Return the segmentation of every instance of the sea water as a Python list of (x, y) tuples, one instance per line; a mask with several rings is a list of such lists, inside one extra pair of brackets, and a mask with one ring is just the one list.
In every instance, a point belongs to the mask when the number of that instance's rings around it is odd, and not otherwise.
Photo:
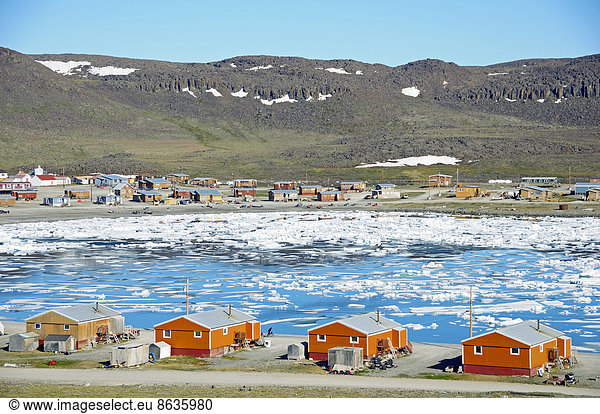
[(219, 214), (143, 217), (15, 224), (0, 226), (0, 318), (20, 320), (54, 307), (98, 301), (124, 313), (126, 324), (145, 329), (186, 312), (186, 282), (190, 285), (187, 296), (190, 312), (230, 305), (258, 317), (264, 331), (303, 335), (309, 328), (339, 318), (377, 310), (408, 328), (410, 340), (418, 342), (458, 343), (469, 336), (470, 302), (473, 310), (473, 335), (528, 319), (537, 319), (572, 336), (574, 345), (584, 351), (600, 352), (600, 239), (597, 219), (540, 219), (492, 218), (466, 219), (452, 216), (359, 212)]

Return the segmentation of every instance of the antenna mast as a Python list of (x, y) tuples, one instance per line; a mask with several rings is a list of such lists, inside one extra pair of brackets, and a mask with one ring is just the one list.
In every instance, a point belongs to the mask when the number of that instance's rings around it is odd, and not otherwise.
[(470, 320), (469, 324), (470, 328), (470, 333), (469, 337), (472, 337), (472, 287), (470, 287), (470, 312), (469, 310)]
[(190, 314), (189, 313), (189, 279), (186, 279), (186, 315)]

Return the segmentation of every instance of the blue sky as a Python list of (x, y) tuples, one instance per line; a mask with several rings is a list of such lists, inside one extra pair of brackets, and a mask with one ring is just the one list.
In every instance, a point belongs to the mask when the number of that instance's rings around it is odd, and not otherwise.
[(0, 45), (25, 53), (80, 53), (186, 62), (209, 62), (236, 56), (261, 54), (326, 59), (345, 58), (394, 66), (425, 58), (436, 58), (464, 65), (484, 65), (526, 58), (571, 57), (600, 53), (600, 0), (495, 0), (432, 0), (394, 1), (312, 0), (290, 1), (233, 0), (229, 1), (135, 0), (89, 2), (66, 0), (0, 0)]

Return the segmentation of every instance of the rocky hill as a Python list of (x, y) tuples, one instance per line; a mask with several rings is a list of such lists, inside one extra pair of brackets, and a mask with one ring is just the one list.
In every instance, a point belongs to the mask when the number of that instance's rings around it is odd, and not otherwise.
[(0, 161), (9, 168), (43, 162), (73, 170), (103, 168), (118, 158), (120, 170), (168, 170), (176, 167), (208, 172), (217, 168), (233, 173), (239, 171), (261, 175), (263, 168), (294, 173), (325, 168), (349, 169), (361, 163), (425, 154), (450, 155), (465, 160), (517, 160), (582, 157), (589, 160), (599, 156), (598, 129), (600, 122), (600, 54), (572, 59), (531, 59), (480, 67), (462, 67), (452, 63), (429, 59), (394, 67), (348, 60), (311, 60), (295, 57), (243, 56), (210, 63), (177, 63), (88, 55), (25, 55), (0, 47), (0, 138), (8, 151)]

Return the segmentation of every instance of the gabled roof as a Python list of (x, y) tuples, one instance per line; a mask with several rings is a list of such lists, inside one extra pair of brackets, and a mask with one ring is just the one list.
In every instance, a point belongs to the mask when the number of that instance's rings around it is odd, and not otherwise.
[(429, 176), (430, 178), (433, 177), (441, 177), (452, 178), (452, 176), (451, 175), (439, 174), (434, 174)]
[(27, 319), (27, 321), (40, 316), (49, 312), (54, 312), (66, 318), (79, 323), (108, 318), (115, 316), (121, 315), (121, 313), (101, 304), (97, 304), (97, 308), (95, 303), (90, 303), (88, 304), (84, 304), (52, 309), (33, 316)]
[(252, 321), (256, 321), (255, 317), (232, 308), (231, 311), (231, 315), (228, 315), (228, 308), (219, 308), (211, 310), (204, 311), (179, 317), (154, 325), (156, 327), (180, 318), (182, 317), (190, 321), (209, 329), (215, 329), (239, 324), (240, 323)]
[(49, 175), (45, 174), (43, 175), (39, 175), (33, 176), (39, 178), (40, 180), (47, 181), (54, 180), (56, 179), (54, 175)]
[(117, 184), (113, 187), (116, 190), (121, 190), (126, 186), (132, 187), (131, 186), (128, 182), (121, 182)]
[(396, 186), (395, 184), (385, 183), (381, 184), (377, 184), (377, 187), (384, 188), (395, 188)]
[(51, 334), (47, 335), (44, 341), (46, 342), (55, 341), (65, 341), (69, 339), (73, 335), (67, 335), (69, 334), (64, 335), (56, 334)]
[(522, 180), (539, 180), (541, 179), (546, 180), (550, 179), (551, 180), (555, 180), (558, 178), (556, 177), (547, 177), (540, 176), (536, 177), (522, 177)]
[(293, 184), (296, 182), (292, 181), (276, 181), (278, 182), (274, 182), (274, 184)]
[(284, 194), (297, 194), (297, 191), (292, 189), (272, 189), (269, 191), (273, 193)]
[(194, 192), (200, 195), (221, 195), (222, 197), (222, 193), (219, 190), (215, 189), (196, 189)]
[(488, 335), (492, 333), (497, 333), (527, 345), (532, 346), (547, 342), (552, 339), (564, 336), (563, 332), (559, 331), (542, 324), (539, 324), (539, 330), (538, 327), (538, 322), (533, 320), (528, 320), (520, 323), (485, 333), (462, 341), (463, 342)]
[(157, 196), (161, 195), (159, 192), (153, 191), (140, 190), (136, 193), (141, 194), (147, 196)]
[(363, 184), (363, 182), (361, 181), (344, 181), (339, 184)]
[(191, 180), (194, 181), (199, 180), (197, 181), (206, 180), (216, 180), (216, 178), (212, 177), (196, 177)]
[(386, 318), (381, 315), (377, 316), (377, 311), (355, 316), (344, 319), (331, 322), (308, 330), (308, 332), (315, 330), (334, 323), (339, 323), (363, 333), (367, 335), (371, 335), (382, 331), (386, 331), (393, 328), (403, 328), (400, 324), (390, 319)]

